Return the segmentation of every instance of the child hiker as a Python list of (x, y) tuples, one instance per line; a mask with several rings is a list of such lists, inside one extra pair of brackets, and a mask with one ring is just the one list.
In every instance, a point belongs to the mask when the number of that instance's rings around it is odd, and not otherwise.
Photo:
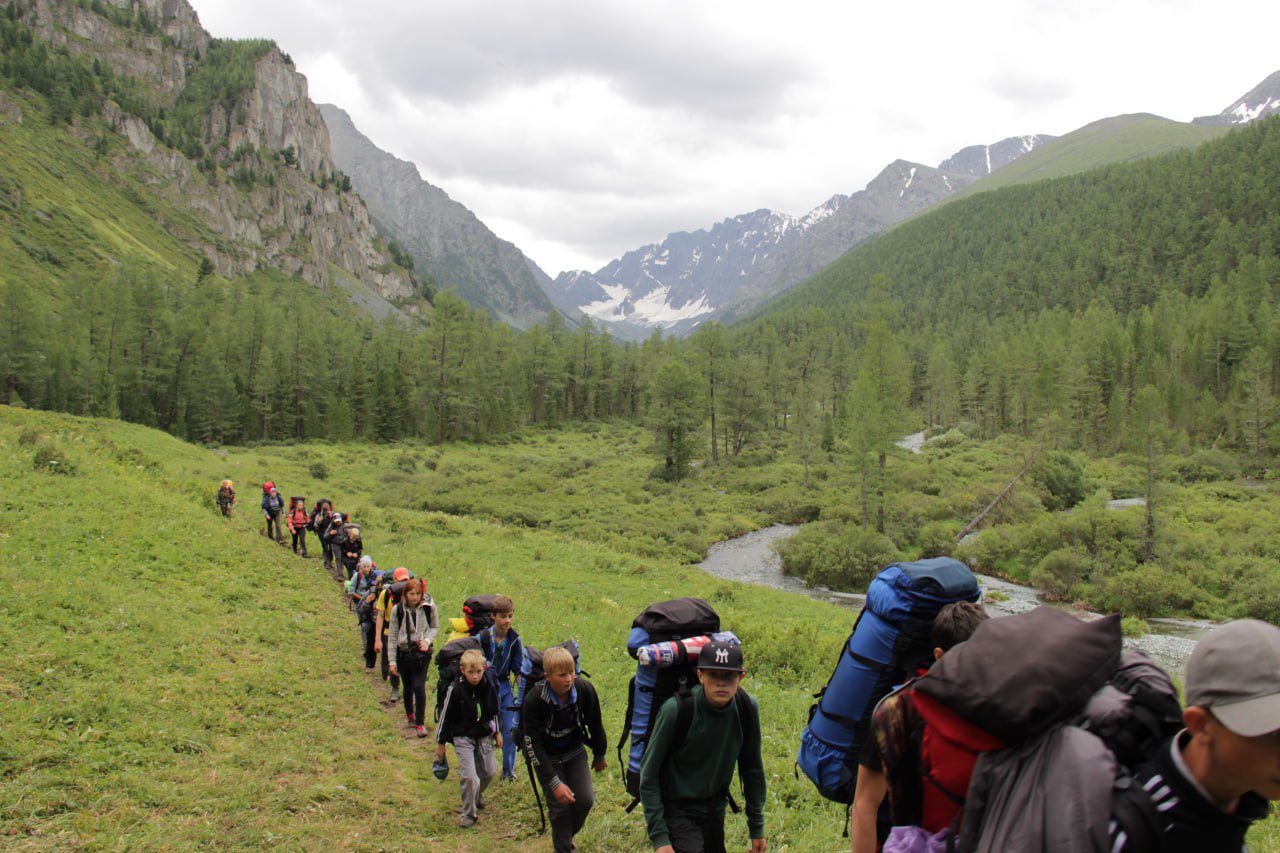
[(502, 749), (502, 780), (514, 782), (517, 746), (510, 734), (518, 722), (517, 698), (511, 681), (518, 678), (523, 657), (522, 640), (512, 626), (514, 607), (512, 600), (503, 594), (494, 597), (492, 608), (494, 620), (492, 625), (482, 631), (478, 636), (484, 656), (493, 669), (499, 685), (501, 735), (504, 739)]
[(227, 518), (230, 518), (236, 501), (236, 495), (233, 482), (229, 479), (224, 479), (220, 485), (216, 501), (222, 515)]
[(524, 748), (533, 766), (546, 797), (555, 853), (568, 853), (577, 849), (572, 838), (582, 829), (594, 803), (594, 788), (588, 768), (587, 748), (592, 752), (591, 769), (598, 773), (606, 769), (607, 736), (603, 728), (599, 698), (590, 682), (577, 676), (573, 655), (564, 647), (550, 647), (543, 655), (544, 679), (522, 696), (521, 713)]
[(486, 668), (483, 654), (475, 648), (463, 653), (460, 662), (460, 676), (450, 684), (443, 702), (437, 734), (437, 761), (443, 761), (446, 753), (445, 744), (452, 742), (458, 764), (462, 804), (462, 810), (458, 825), (465, 828), (473, 826), (477, 820), (477, 812), (485, 807), (484, 792), (498, 771), (494, 754), (495, 742), (500, 746), (501, 740), (498, 724), (498, 685), (491, 669)]
[(426, 697), (425, 686), (432, 650), (432, 645), (437, 632), (437, 612), (433, 601), (426, 591), (426, 582), (422, 579), (411, 579), (406, 582), (400, 603), (393, 608), (387, 646), (390, 672), (402, 678), (403, 702), (408, 724), (414, 727), (418, 737), (427, 737), (424, 725)]

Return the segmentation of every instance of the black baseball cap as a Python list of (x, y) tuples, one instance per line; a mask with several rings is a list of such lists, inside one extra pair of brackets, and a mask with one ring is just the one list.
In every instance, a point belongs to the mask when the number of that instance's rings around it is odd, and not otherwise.
[(719, 670), (737, 672), (744, 672), (743, 658), (741, 646), (721, 641), (711, 641), (702, 646), (698, 659), (698, 668), (708, 670)]

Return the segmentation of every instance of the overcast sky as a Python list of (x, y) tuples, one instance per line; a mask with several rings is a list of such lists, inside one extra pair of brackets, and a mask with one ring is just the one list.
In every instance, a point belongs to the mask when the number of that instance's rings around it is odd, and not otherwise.
[(499, 236), (514, 243), (553, 277), (564, 269), (596, 270), (627, 251), (761, 207), (799, 216), (838, 193), (854, 193), (898, 157), (933, 166), (965, 146), (1034, 133), (1062, 135), (1099, 118), (1144, 111), (1181, 121), (1219, 112), (1280, 67), (1268, 44), (1279, 17), (1271, 0), (1071, 0), (995, 0), (986, 3), (711, 0), (636, 3), (584, 0), (191, 0), (205, 28), (216, 38), (273, 38), (308, 79), (313, 101), (339, 105), (377, 146), (415, 164), (423, 177), (472, 210)]

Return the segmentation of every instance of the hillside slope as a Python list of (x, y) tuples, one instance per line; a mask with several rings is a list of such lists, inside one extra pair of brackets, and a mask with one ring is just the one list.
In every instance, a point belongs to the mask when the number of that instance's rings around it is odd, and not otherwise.
[(383, 298), (414, 301), (416, 284), (383, 248), (363, 204), (334, 165), (323, 123), (290, 59), (266, 41), (231, 42), (209, 38), (187, 0), (146, 0), (124, 7), (53, 0), (15, 5), (0, 21), (0, 176), (0, 230), (18, 235), (9, 245), (0, 244), (0, 267), (20, 266), (32, 281), (54, 285), (76, 275), (93, 276), (121, 261), (135, 260), (167, 271), (197, 268), (233, 277), (266, 268), (322, 286), (329, 285), (331, 267), (342, 269)]

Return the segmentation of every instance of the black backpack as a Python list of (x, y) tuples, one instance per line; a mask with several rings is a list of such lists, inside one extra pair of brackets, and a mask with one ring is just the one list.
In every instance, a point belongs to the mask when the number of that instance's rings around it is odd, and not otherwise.
[(467, 624), (468, 635), (474, 636), (493, 624), (493, 605), (497, 595), (488, 594), (472, 596), (465, 601), (462, 608), (463, 616)]
[(480, 640), (475, 637), (465, 637), (449, 641), (435, 653), (435, 663), (438, 674), (434, 718), (438, 722), (441, 709), (449, 686), (460, 674), (460, 657), (468, 650), (481, 650)]

